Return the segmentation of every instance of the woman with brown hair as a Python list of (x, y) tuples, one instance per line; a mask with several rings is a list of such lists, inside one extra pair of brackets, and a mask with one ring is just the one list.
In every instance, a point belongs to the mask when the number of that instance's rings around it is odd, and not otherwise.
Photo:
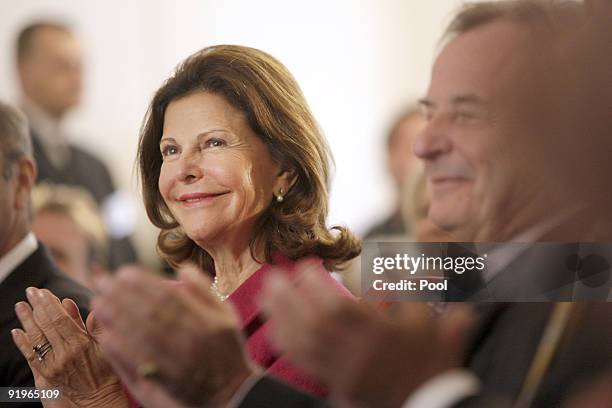
[[(272, 351), (267, 338), (268, 323), (260, 313), (257, 298), (265, 276), (274, 268), (291, 274), (297, 261), (312, 257), (322, 270), (332, 271), (360, 253), (360, 243), (345, 227), (327, 227), (330, 152), (298, 85), (286, 68), (270, 55), (256, 49), (240, 46), (223, 45), (205, 48), (186, 59), (156, 93), (144, 121), (139, 144), (138, 161), (145, 205), (149, 218), (161, 230), (158, 240), (158, 252), (174, 268), (193, 264), (213, 278), (211, 289), (219, 299), (231, 302), (238, 314), (247, 340), (246, 349), (253, 360), (270, 373), (304, 391), (320, 395), (326, 393), (322, 387)], [(62, 368), (53, 365), (67, 359), (54, 359), (53, 350), (61, 348), (64, 353), (70, 353), (70, 347), (52, 344), (39, 363), (29, 357), (35, 368), (49, 382), (71, 390), (70, 384), (57, 384)], [(43, 323), (23, 322), (29, 333), (18, 332), (14, 339), (26, 357), (33, 356), (31, 338), (46, 339)], [(102, 358), (95, 340), (90, 337), (86, 353), (81, 346), (75, 353)], [(325, 274), (330, 285), (350, 296), (329, 274)], [(77, 390), (82, 396), (91, 390)], [(81, 328), (80, 336), (90, 336)]]

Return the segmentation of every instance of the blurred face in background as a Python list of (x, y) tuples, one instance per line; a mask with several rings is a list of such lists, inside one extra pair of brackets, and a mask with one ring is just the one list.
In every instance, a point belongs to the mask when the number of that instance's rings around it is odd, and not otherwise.
[(44, 210), (37, 213), (33, 219), (32, 230), (36, 236), (48, 249), (53, 259), (60, 269), (67, 274), (84, 285), (89, 286), (89, 280), (91, 265), (91, 250), (90, 241), (87, 235), (69, 215), (60, 211)]
[(160, 141), (160, 153), (163, 159), (159, 180), (159, 190), (168, 208), (190, 238), (206, 250), (218, 244), (247, 243), (252, 237), (254, 223), (270, 204), (274, 194), (279, 192), (280, 168), (273, 161), (265, 145), (249, 126), (244, 115), (228, 103), (223, 97), (205, 92), (196, 92), (169, 103), (165, 114), (163, 135)]
[[(427, 124), (415, 142), (415, 154), (425, 161), (427, 188), (430, 194), (429, 218), (437, 225), (461, 239), (503, 239), (515, 233), (515, 222), (523, 223), (522, 213), (532, 207), (533, 201), (541, 192), (538, 168), (532, 164), (538, 160), (537, 147), (530, 132), (533, 112), (526, 103), (534, 97), (526, 97), (534, 79), (530, 77), (530, 56), (524, 31), (513, 23), (497, 21), (473, 29), (456, 37), (445, 46), (435, 62), (427, 95), (423, 101), (427, 117)], [(486, 235), (485, 229), (495, 236)]]
[(432, 222), (428, 215), (431, 199), (431, 195), (425, 178), (424, 167), (419, 160), (414, 166), (411, 173), (406, 176), (406, 182), (403, 187), (402, 192), (402, 218), (413, 230), (413, 236), (417, 242), (450, 242), (454, 240), (453, 236), (448, 232), (442, 229)]
[(69, 109), (78, 105), (81, 97), (82, 83), (82, 63), (81, 50), (79, 44), (73, 35), (65, 31), (53, 28), (40, 28), (33, 34), (32, 43), (19, 63), (18, 70), (24, 93), (48, 113), (59, 118)]
[(403, 186), (406, 176), (417, 159), (414, 153), (413, 144), (417, 135), (425, 125), (425, 118), (419, 114), (413, 114), (402, 120), (395, 130), (388, 150), (389, 160), (389, 170), (397, 187)]

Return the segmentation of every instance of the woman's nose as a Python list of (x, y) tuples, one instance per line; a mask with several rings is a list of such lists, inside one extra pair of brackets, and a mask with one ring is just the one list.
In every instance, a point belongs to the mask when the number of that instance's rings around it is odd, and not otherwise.
[(190, 183), (198, 180), (203, 177), (203, 170), (200, 165), (198, 158), (195, 154), (189, 154), (185, 155), (179, 159), (179, 169), (177, 177), (181, 181), (186, 183)]

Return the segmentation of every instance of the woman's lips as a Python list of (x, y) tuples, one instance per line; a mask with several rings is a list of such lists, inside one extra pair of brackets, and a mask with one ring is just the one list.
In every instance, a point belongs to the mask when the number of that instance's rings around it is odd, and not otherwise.
[(179, 197), (178, 201), (179, 200), (183, 206), (188, 207), (193, 207), (202, 205), (210, 203), (214, 201), (219, 197), (228, 193), (226, 191), (221, 193), (199, 193), (185, 194)]

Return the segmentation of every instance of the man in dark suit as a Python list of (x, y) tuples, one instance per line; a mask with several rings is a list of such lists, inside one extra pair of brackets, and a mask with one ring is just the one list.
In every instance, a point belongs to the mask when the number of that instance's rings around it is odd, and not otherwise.
[[(28, 287), (48, 288), (60, 298), (69, 297), (76, 301), (83, 316), (87, 316), (90, 292), (67, 277), (56, 268), (45, 250), (30, 231), (30, 192), (36, 176), (36, 167), (32, 155), (27, 123), (23, 115), (10, 106), (0, 103), (0, 216), (0, 303), (0, 387), (30, 387), (35, 386), (32, 373), (25, 359), (15, 345), (11, 337), (11, 330), (20, 327), (15, 311), (15, 303), (26, 300), (25, 291)], [(40, 403), (11, 403), (11, 406), (41, 406)]]
[[(116, 190), (109, 171), (105, 164), (94, 155), (68, 142), (61, 122), (68, 111), (79, 104), (81, 95), (82, 71), (81, 52), (78, 42), (67, 26), (51, 22), (39, 22), (26, 27), (19, 33), (17, 41), (17, 61), (19, 77), (23, 93), (22, 108), (29, 120), (32, 131), (32, 142), (33, 152), (38, 168), (37, 180), (78, 186), (91, 193), (100, 207), (107, 213), (120, 211), (130, 206), (120, 194), (116, 194)], [(126, 232), (111, 227), (111, 235), (108, 267), (113, 270), (123, 264), (136, 262), (136, 253)]]
[[(601, 188), (609, 172), (609, 160), (594, 160), (611, 151), (604, 129), (609, 126), (610, 88), (606, 86), (611, 66), (598, 56), (604, 48), (592, 48), (591, 26), (601, 17), (600, 45), (611, 39), (609, 22), (603, 25), (604, 15), (612, 15), (609, 3), (592, 1), (593, 14), (585, 19), (582, 5), (526, 1), (511, 1), (470, 5), (455, 18), (448, 32), (451, 36), (435, 62), (430, 88), (424, 101), (429, 123), (414, 145), (416, 153), (425, 161), (431, 195), (430, 218), (438, 225), (455, 233), (460, 240), (489, 242), (580, 241), (610, 241), (609, 189)], [(416, 305), (401, 305), (392, 318), (377, 314), (362, 305), (351, 304), (322, 294), (323, 288), (304, 275), (308, 295), (301, 296), (289, 282), (275, 281), (266, 294), (268, 309), (278, 328), (274, 336), (283, 351), (331, 385), (332, 391), (360, 406), (419, 407), (558, 406), (570, 396), (573, 388), (605, 371), (612, 360), (612, 303), (486, 303), (475, 305), (475, 329), (465, 332), (465, 326), (441, 325), (436, 331), (423, 318)], [(516, 262), (517, 253), (483, 279), (513, 282), (520, 274), (534, 279), (543, 262)], [(242, 402), (245, 408), (266, 399), (271, 407), (282, 402), (276, 400), (267, 381), (256, 385)], [(452, 339), (465, 345), (465, 353), (446, 353)], [(566, 257), (563, 244), (556, 248)], [(558, 267), (549, 273), (564, 273)], [(312, 299), (318, 299), (319, 307), (313, 306)]]

